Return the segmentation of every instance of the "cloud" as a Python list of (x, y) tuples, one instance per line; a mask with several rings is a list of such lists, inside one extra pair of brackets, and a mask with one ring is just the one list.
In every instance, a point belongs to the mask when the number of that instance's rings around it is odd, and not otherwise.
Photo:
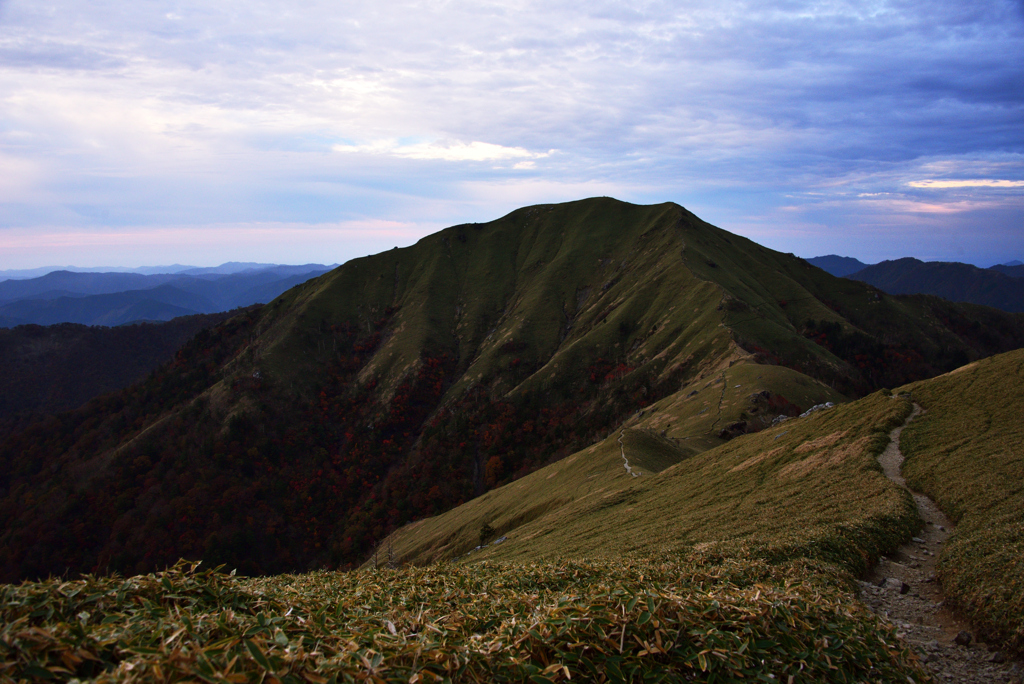
[[(543, 202), (604, 193), (637, 202), (674, 200), (704, 212), (727, 229), (775, 230), (786, 240), (826, 240), (834, 229), (856, 235), (866, 216), (963, 217), (974, 211), (1024, 212), (1017, 185), (1024, 172), (1024, 28), (1019, 3), (793, 1), (782, 4), (711, 0), (621, 2), (550, 0), (342, 3), (319, 0), (95, 2), (0, 0), (0, 167), (19, 176), (0, 182), (0, 227), (79, 230), (125, 226), (149, 230), (269, 222), (316, 225), (377, 218), (420, 226), (494, 219), (514, 201)], [(1024, 237), (1008, 231), (1006, 249), (1024, 256)], [(869, 194), (893, 200), (886, 208), (866, 209)], [(805, 220), (831, 202), (828, 221)]]
[(930, 180), (912, 181), (907, 184), (915, 188), (933, 188), (937, 189), (956, 188), (1024, 188), (1024, 181), (983, 179), (969, 179), (967, 180)]
[[(472, 161), (503, 161), (526, 158), (537, 159), (549, 156), (553, 151), (542, 153), (531, 152), (521, 147), (508, 147), (495, 144), (474, 141), (470, 143), (456, 142), (447, 143), (425, 142), (404, 145), (395, 141), (383, 141), (364, 145), (353, 145), (339, 144), (332, 147), (333, 151), (345, 153), (356, 153), (383, 154), (415, 160)], [(517, 168), (528, 168), (516, 164)]]

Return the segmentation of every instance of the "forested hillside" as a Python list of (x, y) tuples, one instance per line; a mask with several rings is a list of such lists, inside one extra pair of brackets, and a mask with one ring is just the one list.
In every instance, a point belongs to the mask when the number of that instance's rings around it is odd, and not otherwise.
[(178, 349), (199, 331), (223, 322), (233, 314), (226, 312), (178, 318), (168, 322), (115, 327), (87, 326), (69, 323), (50, 326), (29, 325), (0, 330), (0, 434), (6, 434), (13, 425), (38, 417), (75, 408), (96, 396), (124, 388), (145, 378), (148, 373), (171, 358)]

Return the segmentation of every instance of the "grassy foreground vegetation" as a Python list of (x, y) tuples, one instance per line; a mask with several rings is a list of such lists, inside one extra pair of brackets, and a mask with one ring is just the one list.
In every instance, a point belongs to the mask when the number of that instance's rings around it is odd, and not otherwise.
[(97, 681), (319, 682), (684, 681), (922, 681), (926, 678), (894, 633), (845, 593), (824, 585), (809, 571), (754, 562), (715, 562), (695, 556), (685, 560), (638, 560), (461, 566), (447, 565), (376, 572), (320, 573), (245, 580), (182, 563), (165, 572), (124, 579), (115, 577), (3, 585), (0, 678), (16, 681), (93, 678)]
[(1024, 419), (1024, 352), (1016, 351), (976, 362), (939, 378), (906, 386), (926, 412), (910, 424), (901, 437), (901, 446), (906, 458), (903, 471), (909, 485), (931, 496), (958, 526), (939, 559), (939, 573), (948, 599), (973, 619), (988, 640), (1004, 641), (1017, 652), (1024, 651)]
[[(489, 517), (498, 497), (551, 508), (507, 531), (507, 541), (471, 555), (468, 562), (339, 573), (325, 572), (246, 579), (181, 564), (165, 572), (129, 578), (58, 579), (0, 587), (0, 675), (14, 680), (92, 678), (101, 681), (538, 681), (848, 681), (927, 681), (912, 652), (897, 639), (894, 630), (854, 600), (850, 578), (913, 531), (917, 520), (907, 494), (884, 479), (875, 459), (892, 427), (901, 423), (910, 410), (909, 401), (880, 394), (737, 439), (699, 455), (639, 423), (623, 430), (623, 445), (646, 474), (633, 478), (624, 473), (617, 436), (443, 515), (406, 528), (394, 541), (399, 554), (450, 558), (473, 544), (484, 521), (499, 529), (509, 521)], [(591, 490), (558, 505), (542, 496), (546, 490), (565, 493), (586, 484)]]

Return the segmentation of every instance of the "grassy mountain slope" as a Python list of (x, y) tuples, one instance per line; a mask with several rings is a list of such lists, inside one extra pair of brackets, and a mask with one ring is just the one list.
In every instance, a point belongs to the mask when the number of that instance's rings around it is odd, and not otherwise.
[[(389, 388), (419, 363), (423, 350), (448, 349), (458, 358), (458, 379), (449, 390), (451, 397), (500, 371), (512, 353), (531, 370), (521, 391), (548, 386), (552, 379), (601, 355), (617, 361), (645, 355), (635, 347), (643, 340), (651, 350), (685, 346), (676, 336), (686, 328), (703, 330), (718, 325), (717, 316), (707, 311), (720, 297), (716, 289), (679, 267), (678, 207), (667, 205), (639, 207), (604, 199), (520, 210), (494, 223), (454, 227), (423, 239), (414, 249), (394, 251), (352, 261), (318, 281), (316, 286), (282, 298), (269, 309), (284, 314), (271, 325), (264, 364), (270, 376), (308, 382), (308, 368), (319, 360), (307, 357), (311, 338), (330, 339), (323, 332), (331, 325), (360, 320), (369, 323), (392, 307), (396, 308), (389, 335), (362, 374), (379, 374)], [(728, 345), (727, 336), (701, 334), (707, 355), (721, 355)], [(677, 353), (656, 360), (657, 375), (680, 361)], [(508, 391), (519, 385), (510, 379), (503, 387)]]
[[(758, 395), (768, 387), (785, 389), (790, 396), (808, 406), (839, 398), (832, 390), (783, 367), (742, 364), (725, 370), (690, 398), (689, 387), (653, 405), (634, 416), (600, 442), (503, 487), (497, 488), (443, 515), (418, 521), (400, 531), (394, 538), (400, 561), (419, 563), (450, 559), (466, 553), (482, 542), (481, 531), (487, 525), (486, 542), (517, 531), (517, 536), (530, 535), (526, 523), (558, 526), (565, 516), (579, 515), (573, 505), (589, 497), (605, 499), (626, 488), (645, 485), (655, 474), (722, 443), (717, 437), (717, 427), (739, 420), (750, 394)], [(579, 554), (579, 549), (567, 550), (567, 558)], [(606, 544), (606, 537), (597, 536), (594, 543)], [(627, 462), (636, 476), (624, 469)], [(742, 387), (736, 385), (737, 381), (749, 383)]]
[[(472, 553), (471, 558), (521, 562), (565, 558), (619, 557), (632, 553), (682, 553), (694, 549), (737, 557), (759, 556), (774, 562), (803, 558), (835, 563), (854, 573), (862, 572), (873, 559), (911, 533), (918, 519), (910, 496), (886, 480), (876, 459), (888, 441), (888, 431), (902, 422), (910, 410), (909, 402), (877, 393), (865, 399), (793, 420), (695, 455), (671, 440), (660, 443), (642, 420), (624, 431), (623, 450), (631, 466), (644, 474), (633, 477), (625, 471), (617, 435), (444, 514), (406, 527), (395, 534), (393, 543), (398, 559), (419, 564)], [(485, 525), (506, 540), (472, 552)], [(666, 468), (665, 452), (674, 450), (676, 463)]]
[(165, 566), (184, 556), (231, 564), (246, 573), (259, 574), (361, 561), (372, 544), (408, 521), (433, 516), (617, 434), (624, 421), (645, 409), (628, 427), (662, 441), (661, 462), (676, 448), (694, 454), (819, 402), (932, 376), (969, 360), (1024, 344), (1024, 317), (922, 297), (894, 298), (859, 282), (835, 279), (794, 256), (780, 254), (708, 225), (676, 205), (636, 206), (601, 198), (521, 209), (490, 223), (450, 227), (408, 248), (354, 260), (195, 340), (165, 369), (121, 398), (12, 437), (0, 446), (0, 538), (6, 579), (87, 569), (141, 572)]
[(1008, 641), (1018, 651), (1024, 650), (1024, 458), (1024, 431), (1021, 408), (1024, 403), (1024, 353), (1018, 351), (979, 361), (944, 376), (904, 387), (926, 411), (905, 430), (900, 444), (907, 458), (903, 470), (909, 485), (930, 495), (959, 526), (940, 557), (939, 572), (948, 597), (982, 627), (987, 639)]
[[(1021, 543), (1024, 520), (1024, 437), (1019, 408), (1024, 398), (1024, 352), (1016, 351), (976, 362), (945, 375), (814, 413), (696, 454), (649, 428), (658, 415), (634, 417), (617, 435), (444, 514), (408, 525), (391, 536), (390, 549), (397, 561), (418, 564), (454, 559), (524, 564), (568, 559), (621, 558), (636, 554), (708, 554), (719, 558), (760, 559), (772, 564), (814, 561), (857, 575), (911, 534), (920, 523), (910, 496), (885, 478), (876, 459), (888, 441), (888, 431), (909, 416), (912, 398), (927, 410), (904, 430), (900, 445), (907, 457), (903, 470), (910, 486), (931, 496), (959, 525), (940, 558), (940, 576), (948, 599), (972, 618), (986, 641), (1005, 644), (1019, 653), (1024, 643), (1024, 566)], [(623, 455), (641, 476), (630, 476), (624, 469)], [(388, 546), (377, 554), (382, 563)]]

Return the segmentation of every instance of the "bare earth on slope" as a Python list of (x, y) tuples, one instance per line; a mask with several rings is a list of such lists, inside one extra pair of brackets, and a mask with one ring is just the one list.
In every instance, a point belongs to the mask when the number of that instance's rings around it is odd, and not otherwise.
[[(1003, 654), (965, 637), (974, 633), (969, 624), (946, 608), (941, 587), (936, 578), (936, 568), (941, 548), (952, 532), (954, 526), (931, 500), (922, 494), (911, 491), (925, 525), (916, 537), (888, 557), (883, 557), (861, 584), (861, 599), (877, 613), (885, 616), (897, 626), (903, 639), (917, 648), (923, 661), (938, 681), (973, 683), (1004, 682), (1020, 682), (1024, 671), (1018, 663), (1009, 662)], [(902, 426), (891, 431), (889, 445), (879, 459), (887, 476), (901, 486), (907, 487), (900, 473), (903, 457), (898, 447)], [(916, 403), (904, 426), (922, 412)]]

